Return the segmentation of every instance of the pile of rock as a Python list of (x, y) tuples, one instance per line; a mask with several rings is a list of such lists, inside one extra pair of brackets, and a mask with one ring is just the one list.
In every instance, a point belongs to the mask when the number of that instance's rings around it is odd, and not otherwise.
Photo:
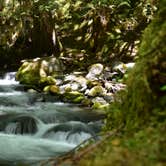
[(117, 78), (124, 74), (127, 70), (129, 68), (133, 67), (134, 63), (126, 64), (118, 64), (113, 67), (106, 67), (99, 63), (94, 64), (89, 67), (87, 72), (75, 72), (67, 74), (62, 75), (64, 69), (60, 62), (54, 57), (47, 57), (47, 59), (38, 59), (24, 62), (20, 68), (17, 73), (16, 78), (21, 83), (33, 87), (35, 86), (41, 89), (43, 92), (58, 96), (58, 99), (65, 102), (78, 103), (86, 106), (90, 106), (94, 108), (104, 108), (108, 106), (114, 99), (114, 94), (121, 89), (125, 88), (125, 85), (117, 81)]

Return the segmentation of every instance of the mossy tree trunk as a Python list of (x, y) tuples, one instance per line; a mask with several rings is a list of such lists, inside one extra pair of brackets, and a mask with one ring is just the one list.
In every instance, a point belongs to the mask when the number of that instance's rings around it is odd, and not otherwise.
[(108, 128), (113, 128), (123, 124), (126, 129), (133, 129), (138, 128), (142, 125), (148, 124), (151, 120), (155, 121), (154, 118), (162, 121), (166, 115), (166, 111), (165, 107), (166, 103), (166, 47), (166, 23), (164, 20), (166, 13), (166, 1), (162, 0), (160, 2), (158, 13), (155, 18), (148, 27), (145, 31), (143, 36), (142, 41), (138, 54), (139, 54), (139, 58), (133, 71), (128, 75), (127, 86), (127, 90), (121, 93), (117, 98), (117, 103), (115, 107), (116, 108), (109, 112), (109, 117), (107, 123)]

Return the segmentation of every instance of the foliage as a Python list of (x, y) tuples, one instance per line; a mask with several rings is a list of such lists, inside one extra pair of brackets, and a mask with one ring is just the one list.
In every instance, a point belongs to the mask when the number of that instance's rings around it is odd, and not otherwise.
[(7, 1), (3, 0), (3, 4), (0, 11), (1, 19), (1, 25), (0, 30), (1, 34), (0, 39), (0, 50), (11, 50), (12, 54), (19, 55), (22, 59), (27, 58), (53, 54), (61, 57), (69, 65), (80, 67), (84, 64), (92, 63), (92, 61), (98, 61), (109, 62), (116, 59), (126, 61), (128, 61), (132, 59), (138, 45), (141, 32), (147, 25), (155, 9), (150, 3), (149, 8), (150, 13), (145, 12), (149, 3), (142, 0), (136, 2), (127, 0), (124, 1), (120, 0), (116, 1), (112, 0), (98, 0), (86, 1), (78, 0), (80, 1), (72, 0), (52, 0), (48, 1), (40, 0), (30, 0), (26, 1), (22, 0)]

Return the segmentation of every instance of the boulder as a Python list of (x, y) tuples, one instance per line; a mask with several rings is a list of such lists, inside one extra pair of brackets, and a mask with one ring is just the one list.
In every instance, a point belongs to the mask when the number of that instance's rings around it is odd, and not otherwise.
[(99, 77), (102, 73), (104, 68), (102, 64), (98, 63), (96, 64), (94, 64), (89, 67), (88, 74), (86, 76), (87, 79), (94, 81), (94, 80), (98, 80)]
[(104, 96), (106, 93), (106, 89), (101, 86), (95, 86), (88, 91), (90, 92), (87, 92), (87, 95), (91, 97), (100, 96)]
[(19, 69), (16, 75), (16, 80), (23, 84), (41, 86), (43, 83), (44, 85), (49, 84), (55, 84), (55, 82), (54, 78), (59, 76), (62, 75), (63, 68), (61, 63), (57, 58), (53, 57), (46, 57), (44, 58), (38, 58), (24, 61), (23, 63)]
[(72, 92), (67, 92), (63, 94), (64, 101), (75, 103), (81, 103), (84, 99), (85, 98), (83, 93), (81, 93), (77, 91), (70, 91)]
[(44, 92), (48, 92), (52, 94), (59, 94), (60, 91), (58, 86), (56, 85), (49, 85), (45, 86), (43, 90)]
[(118, 62), (114, 65), (113, 70), (114, 72), (123, 73), (121, 74), (127, 73), (125, 72), (132, 68), (134, 67), (135, 63), (125, 63), (127, 64), (120, 62)]
[(103, 99), (105, 98), (100, 97), (96, 97), (92, 99), (92, 104), (93, 102), (92, 108), (99, 109), (108, 107), (110, 105)]

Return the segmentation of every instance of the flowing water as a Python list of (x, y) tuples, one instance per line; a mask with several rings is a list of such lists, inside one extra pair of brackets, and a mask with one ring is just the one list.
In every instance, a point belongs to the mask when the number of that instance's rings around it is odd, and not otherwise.
[(10, 72), (5, 74), (0, 74), (0, 166), (6, 165), (15, 166), (20, 164), (36, 165), (34, 166), (40, 165), (41, 161), (49, 159), (51, 157), (57, 157), (73, 149), (83, 141), (91, 137), (96, 135), (100, 130), (102, 123), (100, 120), (102, 116), (88, 109), (82, 108), (77, 105), (68, 104), (56, 101), (56, 97), (51, 95), (34, 92), (25, 92), (25, 87), (19, 84), (15, 80), (15, 72)]

